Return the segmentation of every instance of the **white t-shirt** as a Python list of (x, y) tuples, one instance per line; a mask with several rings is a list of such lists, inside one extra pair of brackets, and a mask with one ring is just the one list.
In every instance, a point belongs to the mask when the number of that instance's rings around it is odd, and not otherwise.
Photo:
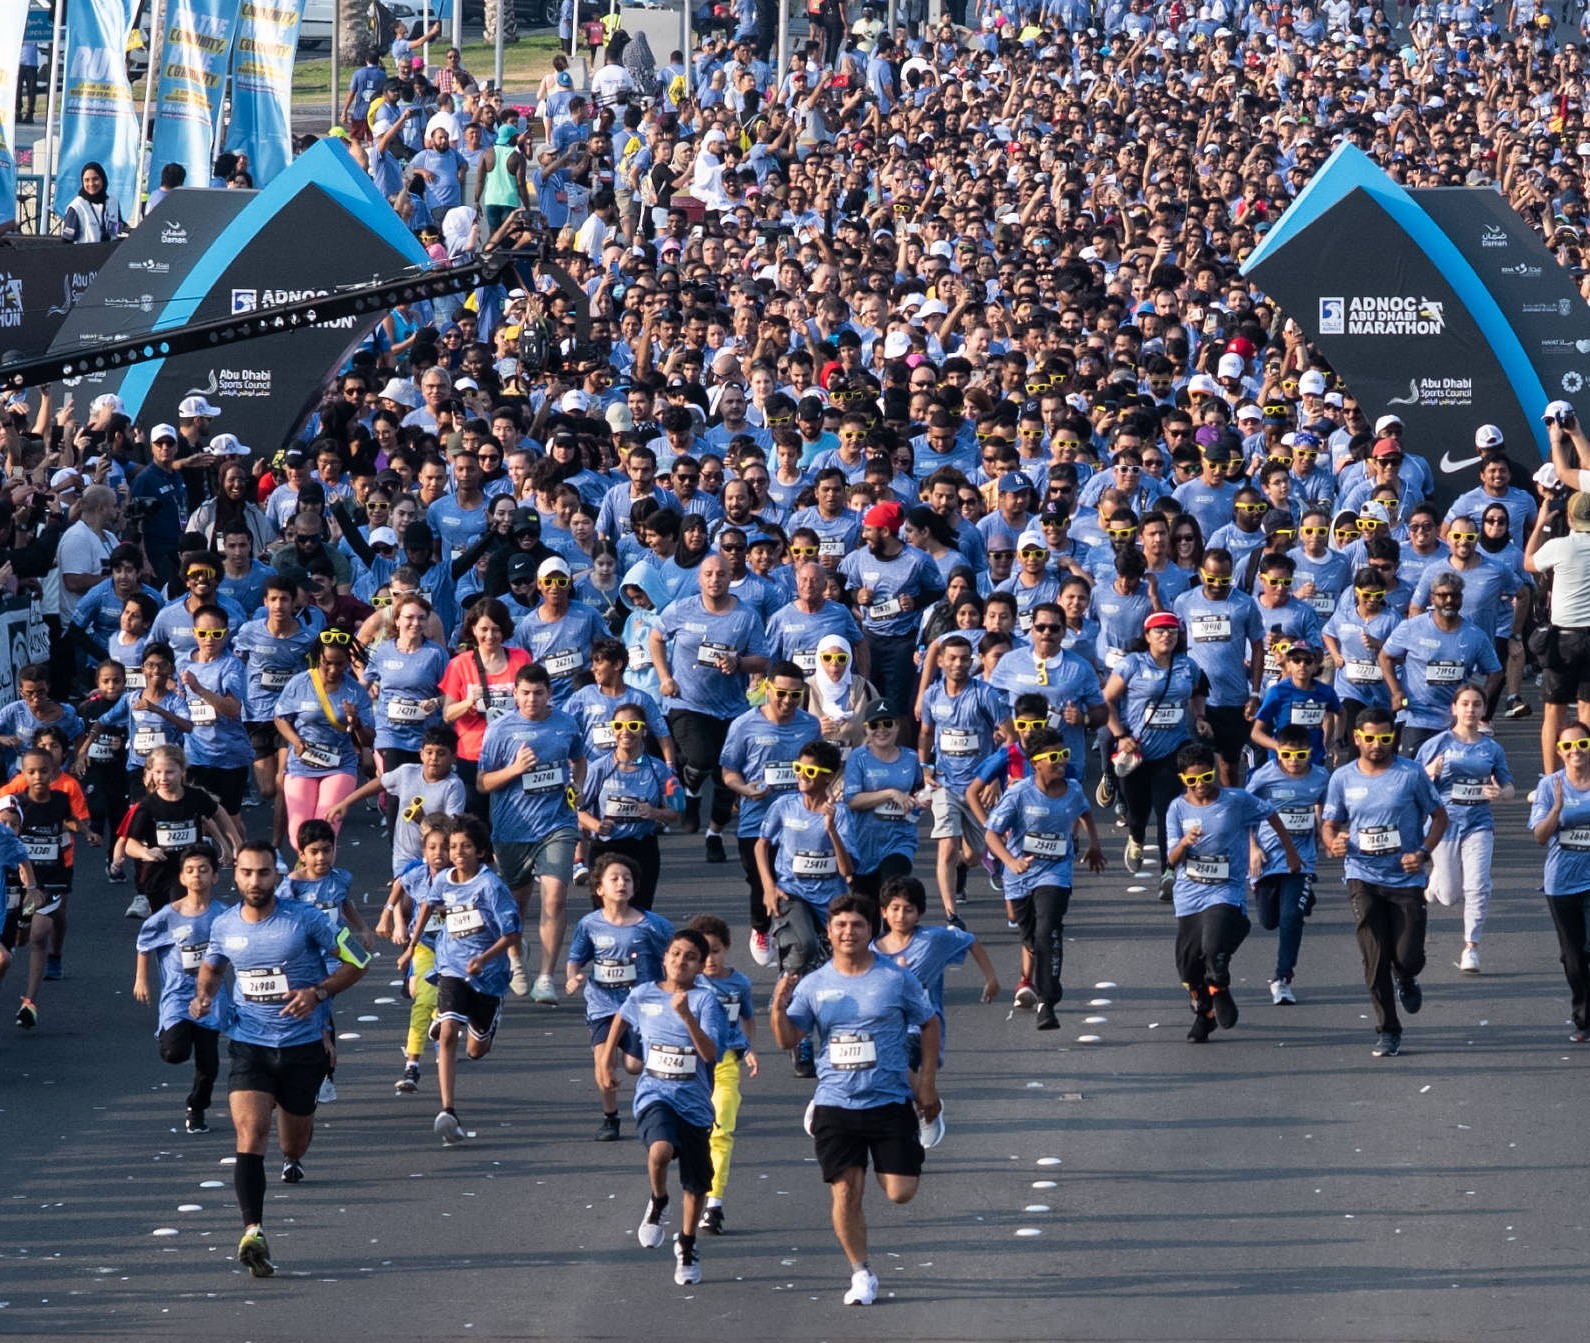
[(99, 537), (84, 521), (77, 521), (63, 533), (57, 554), (57, 563), (46, 580), (45, 609), (51, 610), (49, 589), (53, 584), (60, 592), (54, 609), (60, 614), (63, 625), (69, 621), (82, 595), (68, 590), (61, 578), (63, 574), (99, 576), (102, 565), (119, 541), (109, 530)]
[(1543, 543), (1534, 554), (1535, 568), (1541, 572), (1553, 571), (1550, 613), (1551, 622), (1560, 628), (1590, 629), (1590, 533), (1574, 531), (1563, 537), (1554, 538)]

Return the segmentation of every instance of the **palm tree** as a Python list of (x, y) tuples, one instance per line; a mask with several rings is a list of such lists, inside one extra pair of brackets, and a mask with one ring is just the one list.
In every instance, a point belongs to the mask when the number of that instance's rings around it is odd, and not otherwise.
[(385, 52), (391, 41), (391, 18), (383, 7), (368, 0), (335, 0), (339, 14), (340, 60), (354, 66), (361, 65), (372, 48)]
[(490, 45), (496, 42), (497, 23), (501, 22), (503, 26), (503, 39), (506, 44), (516, 43), (518, 39), (517, 18), (516, 7), (513, 0), (484, 0), (484, 41)]

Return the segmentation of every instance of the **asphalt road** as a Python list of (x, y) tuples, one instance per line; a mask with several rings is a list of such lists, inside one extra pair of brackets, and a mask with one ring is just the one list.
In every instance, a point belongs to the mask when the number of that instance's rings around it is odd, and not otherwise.
[[(7, 1156), (0, 1231), (0, 1335), (138, 1338), (302, 1339), (346, 1332), (391, 1338), (580, 1338), (1251, 1339), (1581, 1338), (1585, 1231), (1580, 1157), (1589, 1052), (1567, 1045), (1566, 998), (1521, 799), (1500, 809), (1497, 888), (1481, 977), (1459, 977), (1460, 914), (1435, 912), (1424, 1011), (1407, 1025), (1402, 1057), (1379, 1061), (1341, 888), (1328, 877), (1304, 941), (1295, 1008), (1268, 1004), (1271, 936), (1257, 931), (1235, 959), (1241, 1023), (1203, 1048), (1184, 1042), (1188, 1011), (1171, 964), (1172, 916), (1120, 873), (1118, 831), (1108, 874), (1083, 879), (1072, 907), (1060, 1032), (1038, 1036), (1028, 1014), (978, 1004), (975, 970), (951, 975), (946, 1142), (931, 1154), (920, 1197), (906, 1209), (868, 1198), (881, 1299), (869, 1313), (839, 1302), (849, 1274), (829, 1231), (827, 1199), (799, 1121), (809, 1092), (775, 1052), (746, 1091), (724, 1237), (702, 1239), (704, 1283), (676, 1289), (668, 1250), (642, 1251), (633, 1236), (646, 1191), (624, 1094), (625, 1142), (592, 1143), (598, 1112), (581, 1012), (510, 999), (494, 1055), (462, 1070), (460, 1112), (474, 1138), (448, 1151), (433, 1137), (434, 1076), (414, 1098), (393, 1095), (405, 1014), (388, 953), (339, 1005), (339, 1101), (322, 1109), (303, 1185), (270, 1187), (266, 1221), (279, 1276), (255, 1282), (230, 1259), (238, 1236), (224, 1107), (206, 1137), (180, 1133), (187, 1070), (159, 1062), (151, 1014), (131, 1001), (133, 923), (121, 918), (127, 889), (85, 879), (75, 895), (65, 981), (44, 986), (41, 1028), (28, 1035), (0, 1023), (0, 1148)], [(673, 917), (714, 910), (745, 931), (744, 895), (734, 869), (701, 866), (697, 838), (669, 841), (659, 910)], [(1015, 939), (976, 876), (968, 916), (1011, 985)], [(347, 829), (343, 857), (375, 901), (385, 854), (367, 817)], [(1533, 779), (1533, 731), (1504, 730), (1517, 774)], [(737, 954), (764, 996), (772, 978)]]

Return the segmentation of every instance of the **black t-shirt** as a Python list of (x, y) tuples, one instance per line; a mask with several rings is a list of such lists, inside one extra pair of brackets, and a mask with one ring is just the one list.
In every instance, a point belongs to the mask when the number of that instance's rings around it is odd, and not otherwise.
[(69, 889), (71, 873), (65, 859), (68, 844), (66, 822), (72, 815), (70, 801), (65, 793), (52, 789), (48, 798), (41, 802), (34, 801), (24, 792), (16, 796), (23, 820), (18, 835), (28, 851), (39, 886), (48, 892)]
[(202, 821), (215, 817), (218, 809), (217, 801), (202, 788), (186, 787), (180, 800), (170, 801), (150, 792), (134, 809), (127, 827), (127, 836), (148, 846), (161, 848), (169, 857), (158, 863), (140, 862), (138, 870), (138, 888), (154, 902), (165, 903), (177, 888), (182, 851), (206, 837)]

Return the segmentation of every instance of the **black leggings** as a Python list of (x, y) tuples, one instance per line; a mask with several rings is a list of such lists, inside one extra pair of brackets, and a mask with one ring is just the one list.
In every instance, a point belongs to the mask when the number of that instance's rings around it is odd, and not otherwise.
[(1162, 869), (1166, 852), (1165, 822), (1168, 806), (1183, 790), (1176, 773), (1175, 752), (1155, 759), (1145, 759), (1134, 771), (1117, 779), (1126, 809), (1128, 830), (1131, 837), (1140, 843), (1145, 842), (1147, 824), (1152, 810)]
[(854, 893), (866, 895), (876, 903), (880, 901), (882, 887), (890, 878), (910, 875), (913, 869), (913, 860), (904, 854), (890, 854), (880, 860), (875, 871), (853, 874), (850, 885)]
[(1246, 938), (1251, 927), (1250, 920), (1237, 905), (1219, 903), (1201, 911), (1178, 917), (1175, 955), (1178, 974), (1194, 999), (1193, 1010), (1199, 1012), (1212, 987), (1225, 989), (1230, 987), (1230, 958)]
[(158, 1039), (160, 1054), (165, 1062), (176, 1065), (186, 1063), (191, 1056), (194, 1061), (194, 1081), (186, 1102), (188, 1110), (202, 1111), (209, 1108), (219, 1067), (218, 1043), (220, 1037), (217, 1031), (190, 1021), (178, 1021), (160, 1032)]
[(1040, 1003), (1052, 1006), (1060, 1002), (1063, 995), (1061, 980), (1064, 952), (1063, 924), (1072, 894), (1071, 887), (1041, 886), (1031, 891), (1025, 899), (1015, 902), (1015, 917), (1020, 929), (1022, 943), (1033, 955), (1034, 986)]
[(1562, 963), (1570, 990), (1574, 1025), (1581, 1031), (1590, 1030), (1590, 947), (1587, 943), (1590, 933), (1590, 892), (1574, 895), (1548, 896), (1548, 906), (1558, 938)]
[[(590, 843), (590, 864), (594, 866), (596, 859), (605, 853), (616, 853), (629, 858), (638, 870), (634, 884), (633, 906), (649, 912), (653, 908), (660, 872), (660, 849), (656, 835), (610, 839), (593, 839)], [(593, 908), (601, 908), (601, 901), (592, 884)]]
[(723, 785), (720, 760), (731, 720), (679, 708), (668, 715), (669, 730), (676, 744), (679, 765), (678, 773), (689, 796), (698, 798), (709, 778), (714, 784), (711, 811), (711, 824), (720, 831), (731, 815), (735, 795)]

